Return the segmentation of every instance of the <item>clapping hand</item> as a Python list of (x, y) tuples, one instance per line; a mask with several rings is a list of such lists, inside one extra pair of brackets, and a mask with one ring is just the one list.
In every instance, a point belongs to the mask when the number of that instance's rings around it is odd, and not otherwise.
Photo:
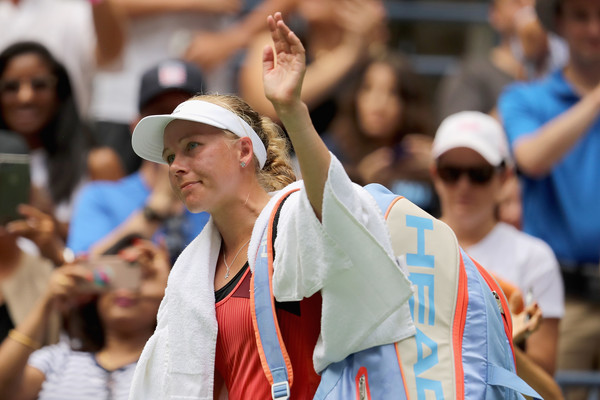
[(344, 0), (340, 1), (335, 13), (337, 24), (344, 32), (344, 45), (353, 47), (360, 55), (372, 44), (382, 44), (386, 42), (388, 36), (385, 6), (381, 0)]

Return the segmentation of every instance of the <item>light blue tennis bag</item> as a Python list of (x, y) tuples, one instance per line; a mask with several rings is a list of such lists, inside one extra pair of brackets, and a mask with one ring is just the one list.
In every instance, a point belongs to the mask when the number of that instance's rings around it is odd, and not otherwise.
[[(452, 230), (447, 226), (404, 198), (394, 194), (380, 184), (366, 185), (366, 190), (374, 197), (386, 218), (396, 256), (404, 259), (415, 292), (409, 304), (417, 331), (416, 335), (396, 343), (379, 346), (352, 354), (343, 360), (328, 366), (321, 374), (321, 382), (313, 399), (343, 400), (382, 399), (440, 400), (445, 399), (523, 399), (523, 394), (538, 400), (542, 398), (515, 373), (514, 351), (512, 347), (512, 324), (507, 302), (497, 282), (460, 248)], [(274, 239), (270, 226), (262, 239), (255, 266), (251, 296), (258, 348), (265, 373), (272, 386), (272, 399), (288, 399), (290, 394), (288, 376), (292, 376), (292, 368), (278, 329), (272, 290), (272, 247)], [(271, 221), (275, 221), (280, 205), (275, 208)]]

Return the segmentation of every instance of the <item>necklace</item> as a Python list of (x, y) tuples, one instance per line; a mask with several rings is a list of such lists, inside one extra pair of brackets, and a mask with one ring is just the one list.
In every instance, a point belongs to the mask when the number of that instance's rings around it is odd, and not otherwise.
[(239, 254), (244, 247), (249, 243), (250, 239), (248, 239), (248, 241), (243, 244), (238, 250), (230, 264), (227, 263), (226, 258), (225, 252), (223, 250), (223, 261), (226, 267), (226, 273), (224, 277), (225, 279), (229, 279), (230, 269), (231, 265), (233, 265)]

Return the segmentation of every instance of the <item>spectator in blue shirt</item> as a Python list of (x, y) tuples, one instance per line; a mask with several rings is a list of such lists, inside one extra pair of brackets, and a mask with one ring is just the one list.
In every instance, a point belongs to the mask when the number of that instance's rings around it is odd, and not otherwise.
[(600, 369), (600, 281), (598, 265), (600, 258), (600, 208), (597, 203), (600, 196), (600, 108), (600, 0), (538, 0), (538, 14), (547, 27), (563, 36), (570, 48), (570, 58), (566, 66), (540, 81), (512, 86), (500, 97), (499, 109), (517, 165), (522, 174), (523, 228), (526, 232), (543, 239), (552, 247), (561, 265), (566, 294), (565, 314), (561, 326), (558, 361), (558, 369)]
[[(92, 182), (83, 189), (76, 202), (68, 237), (67, 246), (76, 253), (85, 252), (92, 254), (100, 254), (104, 252), (125, 236), (135, 234), (165, 242), (173, 261), (179, 253), (202, 229), (208, 219), (207, 213), (195, 214), (189, 213), (175, 197), (170, 187), (166, 168), (157, 164), (144, 161), (138, 171), (116, 182)], [(139, 101), (140, 118), (151, 115), (170, 113), (180, 103), (202, 90), (203, 80), (200, 70), (192, 64), (177, 60), (167, 60), (146, 71), (142, 77)]]

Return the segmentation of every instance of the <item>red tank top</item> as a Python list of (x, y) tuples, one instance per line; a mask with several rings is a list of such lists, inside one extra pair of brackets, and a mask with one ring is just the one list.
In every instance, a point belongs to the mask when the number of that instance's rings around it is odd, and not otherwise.
[[(270, 386), (262, 368), (256, 342), (250, 307), (250, 287), (251, 271), (247, 269), (240, 281), (228, 296), (216, 304), (216, 313), (218, 325), (218, 332), (216, 352), (216, 369), (225, 382), (230, 400), (255, 399), (271, 399)], [(319, 335), (321, 311), (321, 297), (319, 293), (299, 302), (276, 303), (277, 315), (282, 336), (292, 364), (294, 378), (291, 390), (291, 400), (312, 399), (320, 381), (320, 376), (313, 370), (312, 355)]]

